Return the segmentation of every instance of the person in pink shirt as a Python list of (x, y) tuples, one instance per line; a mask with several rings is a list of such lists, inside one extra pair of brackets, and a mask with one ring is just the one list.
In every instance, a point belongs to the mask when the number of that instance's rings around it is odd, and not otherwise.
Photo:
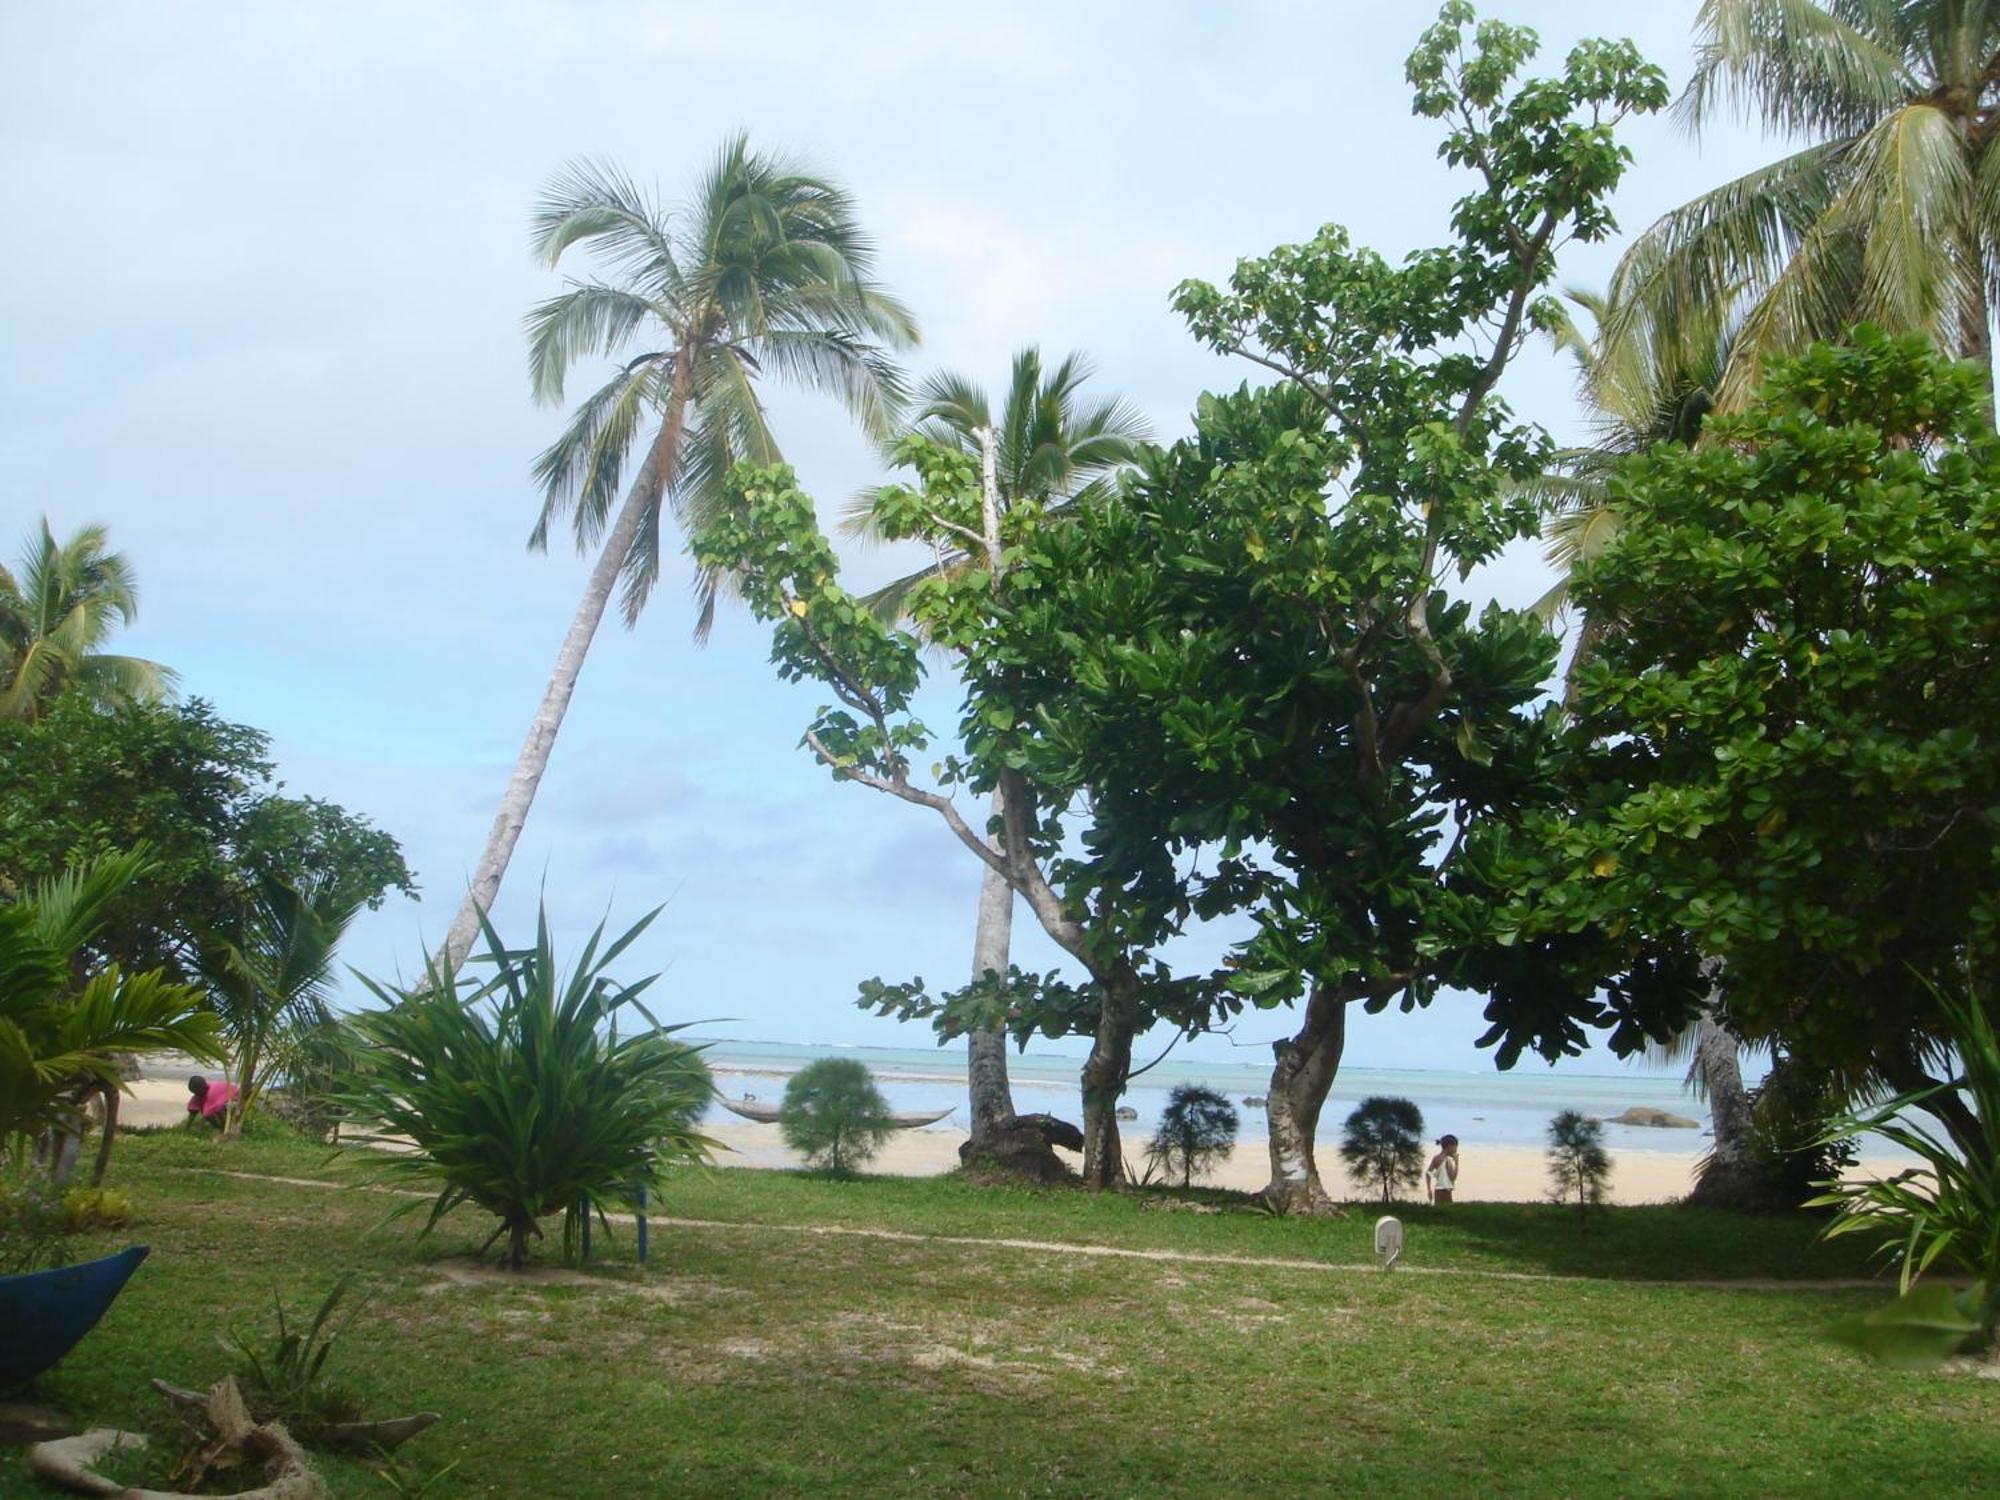
[(210, 1081), (199, 1075), (190, 1078), (188, 1084), (190, 1097), (187, 1107), (188, 1115), (205, 1123), (220, 1127), (224, 1124), (228, 1105), (239, 1097), (239, 1091), (235, 1085), (225, 1080)]

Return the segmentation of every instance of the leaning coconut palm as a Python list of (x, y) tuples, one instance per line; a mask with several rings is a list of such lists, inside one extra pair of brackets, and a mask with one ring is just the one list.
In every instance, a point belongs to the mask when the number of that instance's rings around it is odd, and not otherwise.
[[(1150, 435), (1140, 413), (1116, 396), (1083, 401), (1079, 391), (1093, 371), (1087, 357), (1074, 352), (1045, 372), (1039, 347), (1029, 346), (1015, 355), (998, 421), (985, 391), (963, 375), (945, 371), (931, 376), (918, 388), (912, 433), (980, 457), (990, 488), (990, 515), (993, 522), (1011, 506), (1030, 502), (1052, 510), (1090, 502), (1117, 470), (1133, 462)], [(994, 1026), (968, 1032), (969, 1155), (991, 1158), (1015, 1116), (1008, 1079), (1005, 1032)], [(989, 866), (982, 875), (971, 970), (973, 981), (1009, 973), (1014, 896), (1005, 878)], [(880, 589), (864, 601), (888, 622), (903, 619), (912, 590), (928, 576), (958, 573), (979, 563), (991, 567), (996, 590), (1005, 576), (1000, 548), (982, 546), (977, 556), (958, 538), (938, 536), (931, 564)], [(867, 490), (851, 503), (842, 527), (850, 536), (880, 540), (874, 507), (881, 490)], [(1005, 804), (997, 787), (989, 805), (989, 829), (1001, 828)]]
[(1965, 358), (1992, 365), (1990, 290), (2000, 272), (2000, 155), (1991, 121), (2000, 99), (2000, 6), (1956, 0), (1705, 0), (1697, 21), (1697, 65), (1680, 105), (1682, 119), (1695, 131), (1728, 111), (1810, 144), (1664, 215), (1632, 245), (1612, 282), (1614, 299), (1627, 316), (1667, 330), (1698, 328), (1708, 309), (1741, 304), (1743, 325), (1716, 390), (1718, 406), (1735, 410), (1756, 388), (1766, 361), (1870, 321), (1892, 332), (1919, 331)]
[[(426, 1233), (456, 1206), (469, 1202), (501, 1220), (484, 1248), (507, 1236), (506, 1264), (520, 1270), (542, 1218), (563, 1214), (565, 1252), (576, 1246), (583, 1213), (609, 1206), (639, 1206), (672, 1165), (704, 1160), (714, 1145), (693, 1128), (714, 1089), (698, 1049), (678, 1040), (638, 1003), (655, 976), (622, 986), (606, 972), (657, 916), (657, 910), (606, 946), (600, 924), (571, 971), (560, 971), (544, 910), (533, 948), (508, 950), (490, 925), (484, 926), (493, 976), (480, 983), (432, 964), (424, 982), (405, 993), (363, 980), (385, 1007), (354, 1016), (356, 1072), (341, 1101), (358, 1125), (347, 1144), (395, 1148), (367, 1154), (375, 1181), (409, 1181), (431, 1193)], [(629, 1005), (647, 1025), (620, 1035), (616, 1019)], [(415, 1200), (398, 1214), (425, 1207)]]
[(82, 691), (101, 704), (153, 699), (171, 693), (177, 674), (153, 661), (102, 652), (101, 648), (118, 624), (130, 624), (138, 609), (134, 573), (123, 555), (107, 550), (105, 529), (87, 525), (59, 544), (45, 517), (37, 533), (31, 536), (17, 574), (0, 565), (0, 717), (35, 719), (52, 699), (66, 690)]
[[(532, 310), (527, 321), (533, 389), (542, 402), (561, 402), (573, 365), (591, 358), (621, 358), (609, 380), (585, 399), (534, 468), (544, 499), (530, 545), (545, 547), (551, 527), (567, 517), (580, 550), (598, 548), (595, 563), (440, 958), (447, 970), (463, 959), (501, 883), (596, 630), (621, 578), (625, 622), (635, 622), (659, 577), (662, 519), (700, 521), (722, 503), (722, 479), (739, 459), (768, 465), (780, 459), (755, 385), (762, 372), (841, 399), (871, 436), (886, 437), (904, 396), (900, 376), (885, 350), (915, 342), (911, 316), (872, 279), (873, 250), (844, 191), (781, 160), (754, 152), (740, 135), (726, 143), (687, 205), (669, 214), (613, 167), (579, 163), (555, 178), (534, 214), (535, 253), (552, 267), (578, 245), (593, 250), (613, 279), (581, 281)], [(712, 617), (717, 579), (699, 580), (698, 636)], [(625, 480), (635, 449), (637, 472)]]

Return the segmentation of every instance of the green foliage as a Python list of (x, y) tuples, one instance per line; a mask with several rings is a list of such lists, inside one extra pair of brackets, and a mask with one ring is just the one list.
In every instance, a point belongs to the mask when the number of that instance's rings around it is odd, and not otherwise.
[(359, 1277), (351, 1271), (338, 1277), (308, 1320), (300, 1324), (274, 1296), (275, 1333), (264, 1343), (238, 1332), (229, 1340), (236, 1353), (234, 1376), (254, 1421), (281, 1421), (303, 1442), (312, 1443), (316, 1427), (359, 1420), (361, 1402), (350, 1392), (328, 1382), (322, 1372), (337, 1343), (369, 1303), (366, 1295), (349, 1300)]
[(1897, 1299), (1878, 1308), (1837, 1321), (1826, 1329), (1830, 1338), (1887, 1365), (1909, 1368), (1933, 1366), (1983, 1332), (1979, 1314), (1987, 1293), (1981, 1285), (1961, 1291), (1939, 1283), (1928, 1283), (1906, 1289)]
[(1552, 1199), (1559, 1203), (1575, 1201), (1580, 1215), (1608, 1201), (1611, 1163), (1603, 1144), (1603, 1124), (1574, 1110), (1563, 1110), (1551, 1119), (1548, 1129), (1547, 1165)]
[[(1297, 1001), (1312, 984), (1336, 1002), (1423, 1004), (1469, 949), (1503, 942), (1478, 886), (1438, 875), (1468, 827), (1550, 799), (1556, 719), (1539, 704), (1555, 648), (1542, 624), (1520, 611), (1476, 611), (1445, 584), (1537, 527), (1538, 513), (1511, 485), (1540, 469), (1550, 445), (1496, 394), (1565, 241), (1599, 239), (1611, 226), (1603, 203), (1627, 162), (1612, 129), (1625, 114), (1664, 102), (1662, 77), (1622, 44), (1583, 44), (1555, 78), (1519, 79), (1533, 35), (1493, 24), (1466, 35), (1471, 12), (1453, 4), (1410, 61), (1420, 114), (1449, 120), (1442, 155), (1477, 179), (1452, 214), (1453, 239), (1393, 264), (1330, 225), (1310, 241), (1238, 263), (1226, 287), (1186, 282), (1175, 301), (1198, 339), (1284, 376), (1279, 386), (1201, 399), (1194, 437), (1146, 459), (1121, 491), (1064, 522), (1022, 532), (1002, 645), (969, 659), (966, 743), (974, 759), (1000, 757), (1040, 788), (1088, 788), (1094, 825), (1062, 888), (1081, 910), (1112, 903), (1168, 930), (1190, 917), (1247, 912), (1256, 924), (1194, 1022)], [(1540, 1012), (1509, 1015), (1502, 1063), (1528, 1045), (1574, 1052), (1608, 1012), (1575, 986), (1539, 986)], [(1203, 875), (1189, 882), (1185, 856), (1199, 849)]]
[[(2000, 1040), (1990, 1015), (1975, 995), (1940, 993), (1936, 997), (1961, 1071), (1955, 1079), (1843, 1117), (1827, 1128), (1824, 1139), (1870, 1131), (1916, 1155), (1925, 1165), (1877, 1179), (1829, 1182), (1816, 1204), (1840, 1209), (1825, 1232), (1829, 1238), (1856, 1233), (1881, 1239), (1883, 1253), (1896, 1261), (1905, 1294), (1934, 1266), (1957, 1266), (1974, 1277), (1974, 1284), (1960, 1305), (1980, 1337), (1990, 1342), (2000, 1324), (2000, 1150)], [(1968, 1106), (1983, 1129), (1984, 1152), (1966, 1152), (1920, 1119), (1916, 1112), (1954, 1093)]]
[(120, 1190), (98, 1187), (72, 1187), (63, 1192), (61, 1202), (64, 1224), (71, 1233), (102, 1229), (120, 1229), (130, 1224), (135, 1214), (129, 1194)]
[(1149, 1162), (1182, 1178), (1182, 1187), (1191, 1186), (1193, 1177), (1232, 1154), (1241, 1121), (1235, 1108), (1222, 1094), (1199, 1085), (1181, 1084), (1172, 1089), (1147, 1154)]
[(179, 1050), (204, 1060), (220, 1057), (214, 1017), (201, 1009), (198, 992), (169, 981), (158, 971), (128, 974), (115, 965), (94, 963), (89, 951), (107, 912), (148, 869), (143, 852), (109, 856), (34, 887), (27, 898), (0, 908), (0, 1148), (18, 1149), (29, 1137), (49, 1129), (78, 1130), (81, 1103), (91, 1092), (121, 1087), (120, 1053)]
[(228, 1035), (239, 1094), (229, 1107), (228, 1128), (233, 1135), (287, 1059), (307, 1064), (339, 1023), (331, 1008), (336, 949), (360, 904), (346, 899), (322, 873), (296, 885), (266, 874), (241, 899), (228, 927), (208, 933), (197, 962), (211, 1001)]
[(15, 1162), (7, 1175), (0, 1178), (0, 1277), (63, 1266), (72, 1259), (68, 1238), (74, 1231), (63, 1191), (39, 1174), (29, 1175), (23, 1162)]
[(1398, 1188), (1413, 1188), (1420, 1182), (1422, 1171), (1423, 1115), (1415, 1102), (1399, 1097), (1369, 1096), (1349, 1114), (1344, 1124), (1340, 1155), (1355, 1183), (1378, 1190), (1383, 1204), (1395, 1200)]
[(0, 718), (33, 720), (67, 690), (97, 708), (158, 698), (171, 692), (177, 674), (157, 663), (99, 651), (117, 624), (130, 624), (137, 612), (137, 582), (126, 558), (106, 548), (106, 533), (101, 526), (84, 526), (65, 543), (57, 543), (45, 516), (16, 573), (0, 565)]
[(1846, 1135), (1826, 1136), (1829, 1124), (1844, 1113), (1844, 1095), (1826, 1075), (1812, 1073), (1780, 1056), (1761, 1085), (1746, 1091), (1751, 1107), (1751, 1147), (1769, 1189), (1771, 1204), (1785, 1209), (1803, 1205), (1817, 1194), (1821, 1183), (1840, 1176), (1859, 1159), (1857, 1138)]
[[(704, 1159), (712, 1144), (693, 1129), (713, 1089), (698, 1049), (679, 1041), (639, 1003), (654, 977), (622, 986), (606, 972), (649, 925), (657, 911), (605, 946), (601, 924), (568, 974), (559, 971), (545, 911), (532, 948), (510, 951), (487, 925), (488, 952), (451, 976), (432, 969), (419, 987), (401, 992), (364, 980), (385, 1008), (355, 1015), (355, 1073), (340, 1102), (360, 1124), (345, 1143), (392, 1146), (390, 1153), (369, 1152), (373, 1181), (412, 1181), (435, 1190), (424, 1232), (461, 1203), (471, 1202), (502, 1221), (492, 1238), (508, 1235), (506, 1264), (519, 1270), (542, 1217), (563, 1213), (565, 1248), (577, 1238), (579, 1205), (630, 1205), (640, 1187), (657, 1191), (669, 1166)], [(629, 1004), (647, 1020), (646, 1029), (620, 1036), (615, 1018)], [(476, 981), (468, 971), (479, 962), (492, 965), (492, 977)]]
[(1856, 0), (1705, 0), (1697, 24), (1697, 66), (1679, 106), (1686, 122), (1699, 128), (1717, 115), (1754, 117), (1786, 142), (1785, 155), (1666, 213), (1628, 249), (1612, 285), (1624, 336), (1659, 342), (1695, 339), (1718, 319), (1738, 327), (1716, 390), (1724, 410), (1744, 406), (1775, 356), (1795, 354), (1815, 340), (1839, 339), (1858, 321), (1918, 334), (1968, 357), (1985, 357), (2000, 208), (1991, 187), (2000, 169), (1994, 134), (1982, 127), (1992, 103), (1992, 59), (2000, 49), (2000, 12), (1955, 0), (1861, 3)]
[(808, 1065), (789, 1079), (780, 1108), (779, 1123), (787, 1145), (804, 1155), (808, 1162), (837, 1174), (847, 1173), (873, 1156), (893, 1130), (888, 1106), (864, 1064), (852, 1059), (825, 1058)]
[(331, 803), (281, 795), (264, 732), (224, 721), (201, 699), (178, 704), (129, 704), (105, 711), (73, 693), (59, 698), (35, 723), (0, 719), (0, 898), (7, 898), (80, 862), (145, 843), (149, 865), (105, 914), (92, 950), (134, 969), (162, 967), (185, 979), (207, 934), (228, 929), (264, 877), (319, 886), (332, 901), (379, 907), (390, 890), (414, 895), (415, 885), (394, 838)]
[[(1941, 359), (1923, 344), (1858, 330), (1853, 344), (1779, 362), (1754, 409), (1710, 420), (1700, 447), (1663, 446), (1628, 462), (1616, 484), (1623, 520), (1617, 537), (1577, 576), (1575, 601), (1593, 616), (1618, 623), (1575, 680), (1575, 729), (1563, 811), (1528, 811), (1522, 836), (1499, 835), (1473, 857), (1493, 889), (1508, 892), (1499, 925), (1546, 954), (1577, 988), (1612, 974), (1609, 1004), (1650, 991), (1699, 993), (1698, 957), (1721, 959), (1723, 1008), (1730, 1029), (1747, 1038), (1780, 1038), (1791, 1056), (1852, 1086), (1877, 1069), (1896, 1088), (1923, 1082), (1918, 1060), (1941, 1032), (1931, 989), (1961, 971), (1989, 975), (2000, 944), (2000, 779), (2000, 679), (1987, 658), (2000, 630), (2000, 450), (1985, 417), (1979, 372)], [(1488, 971), (1501, 1021), (1542, 1002), (1528, 981)]]

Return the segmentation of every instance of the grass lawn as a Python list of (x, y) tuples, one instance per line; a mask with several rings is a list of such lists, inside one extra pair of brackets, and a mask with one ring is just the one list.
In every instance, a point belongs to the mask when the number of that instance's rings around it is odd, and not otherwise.
[[(280, 1134), (234, 1143), (178, 1134), (121, 1141), (112, 1179), (140, 1204), (141, 1223), (86, 1250), (145, 1240), (154, 1253), (99, 1328), (44, 1385), (46, 1395), (91, 1421), (166, 1430), (146, 1377), (205, 1386), (228, 1368), (220, 1334), (268, 1329), (272, 1296), (312, 1306), (342, 1270), (358, 1267), (377, 1297), (328, 1365), (378, 1416), (434, 1408), (446, 1419), (403, 1450), (412, 1471), (457, 1464), (437, 1495), (1124, 1495), (1199, 1494), (1943, 1496), (1991, 1493), (2000, 1468), (2000, 1382), (1875, 1369), (1820, 1339), (1818, 1328), (1885, 1295), (1843, 1287), (1714, 1287), (1716, 1278), (1842, 1278), (1866, 1273), (1856, 1248), (1815, 1243), (1812, 1224), (1611, 1208), (1583, 1234), (1561, 1210), (1510, 1205), (1407, 1207), (1408, 1271), (1366, 1271), (1369, 1215), (1338, 1224), (1149, 1207), (1133, 1197), (972, 1187), (952, 1180), (828, 1180), (754, 1170), (689, 1174), (660, 1210), (681, 1223), (654, 1226), (652, 1263), (638, 1267), (628, 1231), (584, 1275), (555, 1268), (510, 1278), (468, 1258), (491, 1226), (463, 1212), (420, 1242), (415, 1221), (381, 1227), (389, 1198), (224, 1173), (334, 1180), (325, 1151)], [(390, 1495), (390, 1487), (358, 1464), (324, 1465), (337, 1495)], [(0, 1495), (39, 1494), (11, 1454), (0, 1459)], [(1087, 1255), (1065, 1245), (1147, 1252)]]

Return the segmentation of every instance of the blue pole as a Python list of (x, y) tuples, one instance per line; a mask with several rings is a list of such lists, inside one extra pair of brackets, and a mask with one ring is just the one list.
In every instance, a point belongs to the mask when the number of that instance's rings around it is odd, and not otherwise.
[(643, 1265), (647, 1261), (649, 1237), (648, 1222), (646, 1211), (648, 1200), (647, 1187), (643, 1182), (638, 1185), (636, 1196), (637, 1204), (636, 1225), (637, 1251), (639, 1262)]
[(590, 1200), (586, 1197), (580, 1197), (578, 1203), (581, 1220), (581, 1240), (580, 1245), (581, 1259), (586, 1262), (590, 1259), (592, 1245), (591, 1208)]

